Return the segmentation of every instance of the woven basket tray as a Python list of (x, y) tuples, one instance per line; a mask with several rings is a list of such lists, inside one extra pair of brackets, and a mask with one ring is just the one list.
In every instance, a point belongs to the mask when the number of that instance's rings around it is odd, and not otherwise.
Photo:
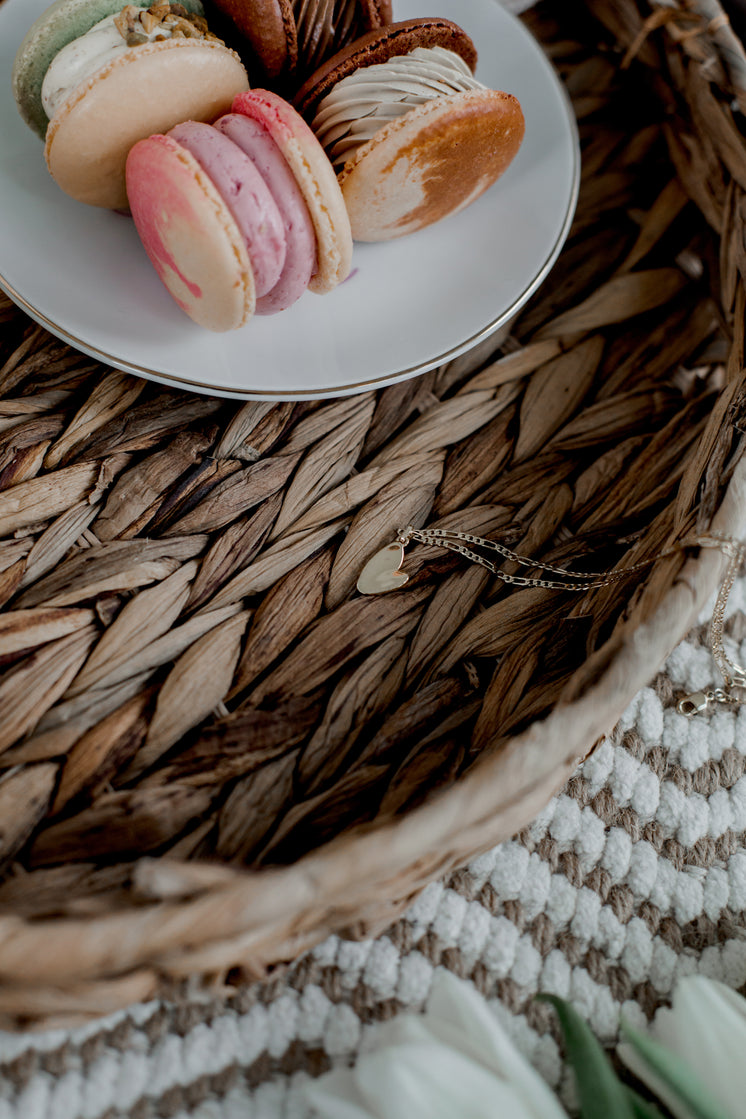
[[(578, 213), (567, 246), (549, 280), (508, 337), (401, 386), (329, 403), (243, 405), (170, 391), (103, 368), (53, 338), (6, 301), (0, 311), (0, 1027), (12, 1028), (69, 1023), (159, 994), (177, 997), (198, 987), (218, 991), (292, 958), (331, 932), (367, 936), (387, 926), (421, 887), (526, 825), (620, 714), (691, 625), (721, 577), (726, 561), (716, 549), (663, 551), (706, 530), (743, 535), (746, 515), (742, 445), (746, 271), (746, 145), (739, 126), (746, 103), (746, 58), (716, 3), (653, 7), (643, 0), (590, 0), (585, 10), (557, 2), (526, 17), (566, 81), (579, 120), (584, 170)], [(627, 580), (580, 594), (549, 588), (515, 588), (453, 554), (419, 544), (407, 554), (407, 588), (371, 599), (356, 594), (355, 581), (364, 561), (407, 523), (447, 527), (488, 537), (551, 563), (597, 570), (651, 562)]]

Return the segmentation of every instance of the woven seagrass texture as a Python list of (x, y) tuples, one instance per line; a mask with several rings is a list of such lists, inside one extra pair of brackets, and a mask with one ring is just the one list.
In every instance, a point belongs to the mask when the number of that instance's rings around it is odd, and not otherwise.
[[(674, 651), (661, 672), (638, 693), (614, 729), (529, 827), (427, 888), (381, 936), (352, 943), (332, 935), (277, 975), (237, 987), (229, 996), (140, 1004), (76, 1029), (0, 1035), (0, 1096), (3, 1119), (176, 1119), (305, 1119), (311, 1109), (302, 1102), (304, 1080), (367, 1052), (380, 1023), (395, 1015), (424, 1009), (436, 969), (445, 968), (475, 984), (525, 1055), (555, 1088), (568, 1087), (556, 1015), (536, 994), (541, 991), (570, 999), (607, 1048), (619, 1041), (619, 1020), (641, 1027), (669, 997), (680, 976), (699, 972), (739, 990), (746, 981), (746, 795), (746, 707), (720, 708), (709, 716), (686, 719), (676, 709), (677, 694), (712, 684), (713, 662), (707, 643), (707, 609), (701, 622)], [(741, 578), (729, 599), (728, 638), (746, 655), (746, 578)]]
[[(579, 122), (583, 153), (582, 193), (568, 244), (549, 280), (499, 347), (496, 341), (404, 385), (333, 402), (239, 404), (167, 390), (100, 366), (47, 334), (6, 301), (0, 307), (0, 858), (0, 1024), (9, 1028), (95, 1014), (198, 982), (218, 988), (295, 956), (330, 932), (365, 936), (389, 925), (423, 886), (525, 826), (565, 780), (690, 626), (724, 568), (719, 552), (685, 548), (663, 559), (659, 553), (710, 529), (741, 533), (746, 514), (740, 454), (745, 291), (746, 151), (733, 110), (745, 87), (717, 12), (591, 0), (586, 11), (528, 16), (566, 82)], [(407, 523), (470, 531), (554, 564), (599, 570), (651, 561), (645, 573), (585, 594), (513, 586), (436, 548), (416, 547), (407, 556), (407, 588), (382, 597), (361, 598), (354, 583), (365, 560)]]

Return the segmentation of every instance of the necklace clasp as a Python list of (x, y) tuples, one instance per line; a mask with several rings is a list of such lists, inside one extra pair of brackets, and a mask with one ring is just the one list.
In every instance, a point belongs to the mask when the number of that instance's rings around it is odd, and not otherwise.
[(707, 693), (700, 691), (688, 695), (681, 698), (677, 705), (677, 709), (680, 714), (691, 717), (708, 709), (711, 701)]

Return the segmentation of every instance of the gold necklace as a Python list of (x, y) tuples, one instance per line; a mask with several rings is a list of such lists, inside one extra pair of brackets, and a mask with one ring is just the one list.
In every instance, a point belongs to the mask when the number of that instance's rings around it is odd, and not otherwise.
[[(660, 559), (671, 556), (689, 547), (715, 547), (730, 559), (717, 595), (709, 630), (709, 645), (725, 686), (689, 694), (679, 700), (677, 710), (690, 717), (706, 711), (716, 704), (740, 703), (746, 701), (746, 670), (727, 656), (724, 645), (724, 616), (731, 589), (746, 556), (746, 544), (729, 536), (713, 533), (686, 540), (647, 559), (625, 568), (602, 572), (579, 572), (555, 566), (536, 559), (519, 555), (504, 545), (472, 534), (446, 529), (419, 529), (409, 526), (397, 533), (395, 541), (376, 552), (363, 567), (357, 582), (358, 591), (366, 595), (383, 593), (403, 587), (410, 577), (401, 570), (406, 547), (415, 542), (447, 549), (485, 568), (506, 584), (524, 587), (538, 587), (579, 592), (603, 588), (625, 580)], [(522, 566), (547, 572), (562, 579), (511, 574), (501, 569), (497, 561), (477, 552), (475, 547)]]

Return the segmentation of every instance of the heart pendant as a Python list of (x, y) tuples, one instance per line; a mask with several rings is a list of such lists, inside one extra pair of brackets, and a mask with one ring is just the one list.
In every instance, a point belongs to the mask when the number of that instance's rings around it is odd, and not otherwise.
[(368, 595), (382, 593), (403, 587), (409, 580), (409, 575), (399, 570), (404, 559), (404, 545), (395, 542), (386, 546), (373, 555), (363, 568), (357, 582), (357, 588), (360, 593)]

